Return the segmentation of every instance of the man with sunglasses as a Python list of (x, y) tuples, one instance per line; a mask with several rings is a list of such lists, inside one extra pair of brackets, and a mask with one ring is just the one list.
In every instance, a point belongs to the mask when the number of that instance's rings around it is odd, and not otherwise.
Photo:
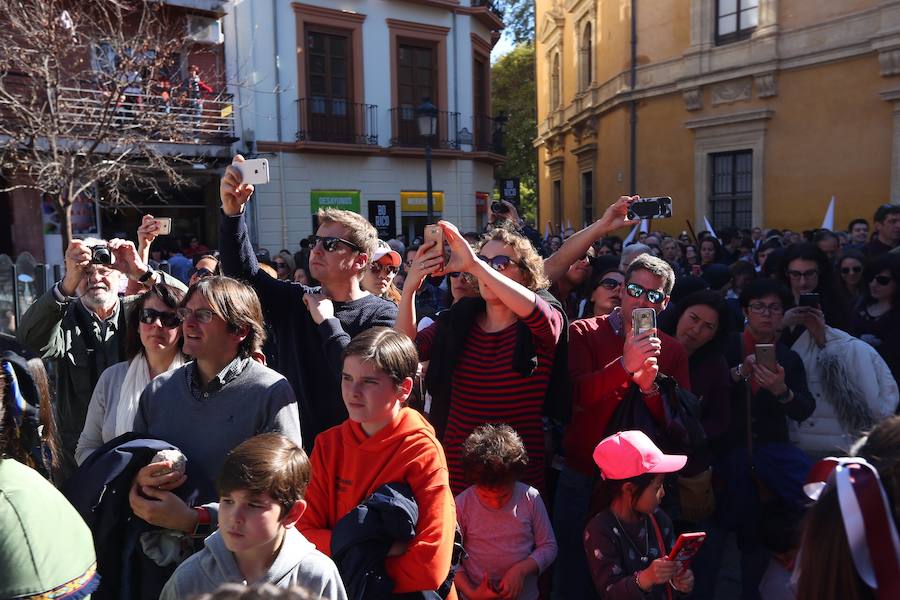
[(652, 308), (658, 313), (666, 308), (676, 277), (666, 261), (643, 253), (633, 260), (627, 270), (621, 292), (621, 306), (606, 315), (575, 321), (569, 328), (569, 372), (572, 382), (572, 417), (565, 431), (563, 442), (566, 464), (559, 477), (553, 519), (559, 545), (558, 567), (563, 573), (554, 580), (554, 595), (567, 598), (587, 597), (591, 584), (582, 544), (583, 524), (588, 517), (590, 500), (596, 468), (592, 456), (593, 450), (606, 433), (607, 424), (633, 383), (639, 387), (648, 408), (658, 421), (664, 420), (662, 398), (655, 380), (659, 372), (673, 377), (682, 388), (690, 389), (688, 354), (677, 340), (655, 329), (634, 336), (632, 330), (632, 311), (637, 308)]
[(74, 239), (65, 250), (65, 277), (31, 305), (22, 317), (17, 332), (18, 341), (25, 347), (53, 363), (56, 369), (55, 403), (62, 448), (60, 470), (54, 476), (55, 483), (61, 485), (76, 467), (74, 455), (94, 388), (101, 374), (108, 367), (125, 359), (126, 313), (136, 297), (119, 298), (121, 276), (144, 284), (161, 283), (186, 291), (185, 286), (175, 278), (163, 272), (150, 269), (142, 259), (132, 242), (123, 240)]
[[(239, 169), (230, 165), (221, 181), (220, 192), (223, 213), (220, 222), (220, 255), (223, 273), (246, 279), (257, 293), (274, 340), (275, 352), (267, 357), (272, 367), (284, 375), (293, 387), (297, 397), (305, 447), (309, 452), (317, 434), (346, 420), (347, 414), (341, 395), (340, 377), (341, 353), (352, 337), (373, 326), (393, 326), (397, 315), (397, 305), (361, 289), (361, 281), (376, 248), (377, 232), (367, 220), (357, 213), (329, 208), (319, 210), (317, 232), (310, 239), (309, 275), (321, 283), (321, 287), (315, 288), (275, 279), (260, 271), (250, 240), (243, 210), (254, 190), (253, 185), (243, 184)], [(234, 159), (234, 165), (244, 161), (239, 154)]]

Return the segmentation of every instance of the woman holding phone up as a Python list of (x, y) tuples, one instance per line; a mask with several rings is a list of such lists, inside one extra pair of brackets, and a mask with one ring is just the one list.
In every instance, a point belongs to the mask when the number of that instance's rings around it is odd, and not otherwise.
[[(540, 490), (544, 489), (544, 441), (541, 416), (551, 377), (553, 359), (564, 321), (561, 305), (545, 290), (548, 284), (543, 268), (543, 261), (526, 237), (502, 228), (493, 229), (476, 251), (472, 249), (453, 224), (442, 221), (438, 224), (451, 252), (449, 264), (445, 265), (441, 244), (432, 238), (420, 248), (409, 269), (400, 304), (396, 327), (415, 342), (422, 361), (430, 361), (425, 383), (432, 397), (429, 417), (446, 451), (452, 489), (456, 495), (466, 487), (461, 465), (461, 444), (478, 425), (501, 421), (513, 427), (523, 439), (530, 459), (523, 481)], [(463, 298), (438, 315), (436, 322), (421, 331), (416, 331), (415, 295), (428, 275), (443, 271), (469, 273), (478, 280), (481, 298)]]

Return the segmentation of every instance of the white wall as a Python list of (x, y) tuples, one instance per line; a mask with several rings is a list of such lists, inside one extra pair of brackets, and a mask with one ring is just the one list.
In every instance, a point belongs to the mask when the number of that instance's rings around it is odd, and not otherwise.
[[(225, 19), (226, 63), (230, 81), (238, 82), (235, 91), (238, 132), (252, 131), (255, 141), (294, 143), (297, 131), (297, 46), (299, 41), (292, 2), (283, 0), (274, 0), (230, 0)], [(347, 156), (289, 152), (270, 156), (271, 184), (259, 187), (255, 199), (256, 233), (260, 245), (275, 251), (283, 246), (295, 251), (299, 239), (311, 233), (310, 190), (319, 189), (361, 190), (361, 213), (366, 214), (368, 200), (396, 199), (398, 228), (402, 226), (400, 191), (425, 190), (425, 168), (423, 159), (376, 156)], [(448, 10), (399, 1), (377, 0), (307, 0), (303, 3), (367, 15), (362, 28), (364, 98), (358, 101), (378, 106), (379, 145), (388, 147), (392, 136), (390, 117), (391, 101), (391, 64), (389, 32), (385, 19), (390, 18), (451, 28), (447, 41), (448, 106), (440, 109), (460, 113), (459, 127), (472, 132), (472, 69), (471, 34), (473, 30), (489, 38), (489, 32), (469, 16), (455, 15)], [(493, 168), (470, 160), (435, 160), (433, 164), (433, 190), (445, 192), (443, 217), (456, 223), (464, 230), (475, 229), (475, 192), (490, 192), (493, 186)], [(278, 67), (274, 54), (276, 42), (275, 18), (277, 22)], [(235, 147), (243, 151), (246, 142), (243, 138)], [(276, 101), (281, 114), (279, 135)], [(276, 94), (276, 80), (280, 80), (280, 94)]]

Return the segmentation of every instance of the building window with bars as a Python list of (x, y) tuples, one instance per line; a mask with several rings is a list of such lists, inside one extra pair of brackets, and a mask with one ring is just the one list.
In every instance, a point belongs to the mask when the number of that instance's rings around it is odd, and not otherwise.
[(748, 38), (758, 25), (759, 11), (759, 0), (716, 0), (716, 44), (725, 44)]
[(714, 154), (710, 155), (712, 180), (711, 185), (710, 208), (713, 226), (717, 231), (729, 227), (750, 229), (752, 225), (752, 150), (740, 151)]

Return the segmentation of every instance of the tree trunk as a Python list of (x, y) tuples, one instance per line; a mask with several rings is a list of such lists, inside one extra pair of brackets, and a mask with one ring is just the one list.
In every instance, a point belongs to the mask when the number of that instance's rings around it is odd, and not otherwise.
[(62, 249), (64, 254), (72, 239), (71, 214), (71, 203), (57, 199), (55, 203), (56, 212), (59, 218), (60, 230), (62, 238)]

